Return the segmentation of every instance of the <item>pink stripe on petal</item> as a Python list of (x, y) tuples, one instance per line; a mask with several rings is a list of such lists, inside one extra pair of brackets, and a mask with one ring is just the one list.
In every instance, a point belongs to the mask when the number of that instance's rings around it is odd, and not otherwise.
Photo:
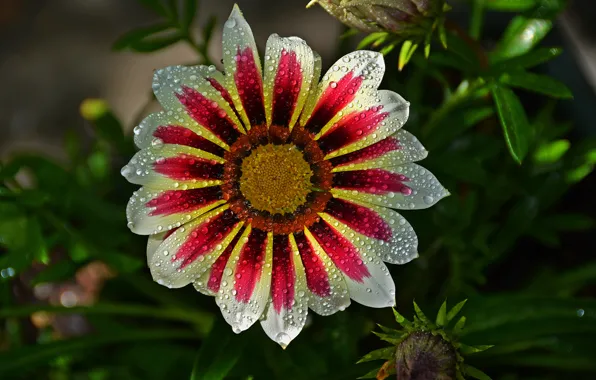
[(194, 179), (211, 180), (217, 180), (223, 178), (223, 165), (209, 160), (185, 154), (182, 154), (175, 157), (157, 159), (153, 165), (155, 171), (169, 178), (176, 180), (190, 180)]
[(223, 109), (214, 101), (207, 98), (196, 90), (186, 86), (182, 86), (183, 92), (176, 95), (181, 103), (185, 106), (187, 113), (199, 124), (212, 132), (226, 143), (231, 144), (239, 137), (240, 133), (236, 128), (233, 121), (229, 117), (224, 109)]
[(157, 197), (152, 199), (145, 204), (148, 207), (156, 208), (148, 214), (151, 216), (164, 215), (168, 215), (185, 212), (190, 212), (208, 205), (222, 199), (222, 193), (219, 186), (185, 190), (167, 190)]
[(293, 51), (287, 52), (284, 48), (281, 53), (281, 56), (274, 84), (274, 90), (272, 120), (272, 124), (282, 126), (287, 126), (291, 120), (292, 114), (296, 106), (301, 88), (303, 78), (301, 65), (297, 58), (296, 52)]
[(343, 155), (333, 158), (329, 160), (334, 167), (360, 163), (380, 157), (390, 152), (401, 149), (401, 147), (398, 140), (392, 137), (389, 137), (365, 148)]
[(382, 169), (370, 169), (364, 170), (349, 171), (334, 173), (333, 178), (333, 187), (343, 189), (360, 191), (365, 193), (382, 195), (391, 192), (400, 192), (405, 195), (410, 195), (412, 192), (411, 188), (402, 183), (410, 180), (402, 174), (393, 173)]
[(351, 279), (358, 282), (363, 282), (363, 279), (371, 276), (359, 253), (355, 246), (338, 231), (322, 219), (309, 228), (315, 238), (320, 245), (336, 266), (347, 276)]
[(230, 243), (214, 263), (212, 266), (207, 286), (212, 292), (217, 293), (219, 290), (221, 283), (222, 276), (227, 263), (241, 235), (242, 235), (242, 231), (239, 231)]
[(331, 198), (327, 204), (325, 211), (327, 213), (356, 231), (366, 236), (383, 241), (390, 242), (393, 234), (390, 226), (374, 211), (369, 208), (341, 199)]
[(312, 293), (320, 297), (326, 297), (331, 294), (331, 290), (327, 273), (325, 269), (323, 261), (318, 257), (304, 233), (300, 232), (295, 234), (294, 236), (305, 271), (307, 285)]
[(198, 226), (188, 235), (187, 239), (180, 247), (172, 259), (172, 262), (183, 261), (180, 265), (180, 269), (186, 267), (200, 257), (212, 251), (218, 244), (222, 242), (229, 233), (239, 221), (235, 214), (230, 210), (226, 210)]
[(235, 272), (235, 279), (234, 288), (236, 291), (236, 300), (244, 303), (248, 303), (252, 295), (256, 285), (260, 279), (262, 274), (266, 251), (267, 239), (267, 232), (256, 229), (252, 229), (249, 235), (248, 240), (242, 248)]
[(206, 78), (206, 79), (211, 85), (214, 88), (219, 92), (224, 99), (230, 106), (233, 110), (234, 108), (234, 104), (230, 94), (229, 93), (225, 87), (215, 79), (213, 78)]
[(294, 302), (294, 288), (296, 280), (295, 270), (291, 256), (292, 252), (289, 240), (288, 235), (275, 235), (273, 243), (273, 266), (271, 288), (271, 294), (273, 305), (278, 315), (284, 307), (287, 310), (291, 310)]
[(329, 131), (324, 134), (319, 140), (319, 145), (323, 151), (327, 154), (348, 145), (358, 141), (364, 138), (377, 130), (382, 121), (388, 117), (389, 113), (385, 112), (380, 112), (382, 105), (372, 107), (368, 110), (353, 113), (343, 118)]
[(363, 82), (363, 78), (359, 76), (354, 77), (353, 71), (350, 71), (337, 82), (331, 82), (321, 95), (314, 110), (305, 127), (307, 129), (313, 133), (316, 134), (341, 110), (354, 99)]
[(225, 150), (217, 145), (201, 136), (189, 129), (181, 126), (171, 125), (166, 126), (160, 126), (154, 131), (153, 136), (160, 139), (166, 144), (173, 144), (189, 146), (195, 148), (223, 157)]
[(243, 50), (239, 48), (235, 58), (236, 62), (236, 71), (234, 74), (234, 78), (240, 99), (250, 122), (252, 126), (263, 125), (266, 121), (264, 105), (262, 81), (261, 75), (255, 61), (252, 49), (248, 47)]

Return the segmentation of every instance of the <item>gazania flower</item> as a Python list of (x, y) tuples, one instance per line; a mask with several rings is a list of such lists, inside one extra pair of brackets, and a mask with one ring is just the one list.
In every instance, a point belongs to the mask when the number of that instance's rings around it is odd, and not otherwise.
[(417, 237), (408, 222), (394, 210), (427, 208), (448, 194), (431, 173), (412, 162), (424, 158), (427, 153), (415, 137), (401, 129), (408, 116), (408, 103), (396, 93), (377, 89), (385, 69), (381, 54), (359, 50), (340, 59), (320, 80), (321, 59), (301, 38), (272, 35), (267, 42), (263, 70), (250, 27), (236, 6), (223, 27), (224, 75), (213, 67), (169, 67), (156, 71), (153, 84), (154, 93), (165, 110), (147, 117), (135, 130), (135, 142), (141, 149), (121, 171), (130, 182), (144, 186), (133, 195), (126, 210), (132, 232), (149, 235), (147, 258), (155, 282), (175, 289), (192, 283), (199, 292), (215, 296), (224, 317), (236, 333), (247, 329), (259, 319), (267, 335), (284, 347), (303, 329), (309, 308), (324, 316), (346, 309), (352, 300), (371, 307), (394, 306), (395, 286), (384, 262), (403, 264), (417, 257)]

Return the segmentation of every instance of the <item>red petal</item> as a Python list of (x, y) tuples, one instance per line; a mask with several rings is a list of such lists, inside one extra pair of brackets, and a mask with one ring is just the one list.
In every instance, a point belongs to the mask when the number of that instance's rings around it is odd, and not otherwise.
[(234, 76), (235, 81), (241, 101), (249, 120), (252, 126), (261, 125), (265, 124), (266, 120), (264, 107), (263, 92), (261, 75), (257, 67), (251, 48), (248, 47), (243, 50), (239, 49), (235, 58), (237, 67)]
[(273, 243), (273, 265), (271, 289), (271, 294), (274, 308), (279, 315), (283, 307), (287, 310), (292, 309), (294, 298), (294, 288), (296, 280), (296, 276), (291, 255), (292, 253), (288, 235), (275, 235)]
[(155, 171), (171, 179), (183, 181), (195, 179), (210, 180), (217, 180), (222, 178), (224, 166), (207, 159), (197, 157), (184, 154), (182, 154), (175, 157), (157, 159), (153, 166)]
[(292, 51), (288, 52), (284, 49), (282, 50), (277, 73), (274, 84), (272, 124), (282, 126), (287, 126), (291, 120), (292, 114), (296, 106), (302, 83), (302, 75), (300, 63), (297, 58), (296, 52)]
[(222, 108), (215, 102), (207, 98), (194, 89), (186, 86), (182, 86), (183, 94), (177, 94), (178, 99), (185, 107), (188, 114), (199, 124), (212, 132), (226, 143), (231, 144), (239, 137), (240, 133), (236, 128), (233, 122)]
[(236, 215), (231, 210), (227, 210), (198, 226), (189, 234), (187, 239), (180, 247), (176, 255), (172, 258), (172, 262), (183, 260), (180, 266), (181, 269), (192, 263), (199, 257), (211, 251), (217, 244), (221, 243), (238, 222)]
[(236, 300), (240, 302), (246, 303), (250, 300), (256, 285), (260, 278), (263, 270), (263, 265), (266, 253), (267, 237), (267, 232), (256, 229), (252, 229), (249, 235), (247, 243), (242, 247), (235, 273), (235, 281), (234, 288), (236, 291)]
[(382, 195), (391, 192), (400, 192), (405, 195), (410, 195), (413, 191), (407, 186), (402, 183), (410, 180), (402, 174), (392, 173), (386, 170), (380, 169), (369, 169), (367, 170), (361, 170), (340, 172), (334, 173), (333, 184), (333, 188), (338, 188), (358, 191), (373, 194), (377, 194)]
[(171, 125), (160, 126), (154, 131), (153, 136), (162, 140), (166, 144), (173, 144), (189, 146), (223, 157), (225, 150), (217, 145), (192, 131), (191, 130), (181, 126)]
[(232, 253), (239, 239), (242, 234), (242, 231), (239, 231), (230, 243), (214, 263), (212, 266), (208, 283), (208, 288), (216, 294), (219, 290), (223, 273), (230, 256)]
[(190, 212), (222, 199), (223, 193), (218, 185), (213, 187), (209, 187), (185, 190), (170, 190), (166, 191), (159, 196), (150, 200), (146, 204), (147, 207), (156, 207), (149, 215), (151, 216), (164, 215), (168, 215), (185, 212)]
[(383, 107), (379, 105), (373, 107), (368, 110), (353, 113), (344, 117), (330, 130), (323, 135), (319, 140), (319, 147), (327, 154), (360, 140), (372, 133), (376, 131), (381, 122), (386, 119), (389, 114), (388, 112), (380, 112)]
[(325, 212), (332, 216), (361, 234), (372, 238), (389, 242), (392, 236), (392, 231), (390, 226), (375, 212), (369, 208), (341, 199), (333, 198), (327, 203)]
[(334, 167), (343, 166), (351, 164), (355, 164), (374, 159), (393, 151), (401, 149), (398, 140), (392, 137), (389, 137), (365, 148), (343, 155), (333, 158), (329, 160)]
[(311, 225), (310, 230), (315, 238), (337, 267), (347, 276), (357, 282), (362, 282), (365, 277), (370, 277), (370, 273), (364, 264), (356, 247), (338, 231), (323, 220)]
[(307, 129), (313, 133), (316, 134), (341, 110), (354, 99), (363, 82), (363, 78), (359, 76), (354, 77), (352, 70), (336, 82), (332, 82), (321, 95), (315, 108), (305, 127)]
[(322, 261), (315, 252), (314, 249), (303, 232), (294, 234), (296, 242), (305, 270), (307, 285), (311, 292), (320, 297), (325, 297), (330, 295), (331, 291), (328, 276)]

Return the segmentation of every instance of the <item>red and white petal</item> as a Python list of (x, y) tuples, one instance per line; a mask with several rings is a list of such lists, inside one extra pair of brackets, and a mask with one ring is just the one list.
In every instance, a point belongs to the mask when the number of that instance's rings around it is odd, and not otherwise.
[(169, 235), (175, 231), (173, 230), (164, 232), (160, 233), (151, 235), (150, 234), (148, 238), (146, 252), (147, 250), (147, 263), (151, 262), (154, 255), (158, 248)]
[(264, 90), (265, 106), (268, 125), (288, 126), (291, 130), (298, 118), (306, 101), (312, 82), (318, 80), (314, 76), (314, 57), (313, 52), (303, 39), (295, 37), (283, 38), (274, 33), (268, 38), (264, 64)]
[(365, 250), (360, 250), (353, 240), (355, 237), (341, 225), (335, 227), (324, 218), (310, 226), (311, 237), (322, 247), (327, 255), (342, 273), (345, 280), (350, 297), (355, 301), (369, 307), (386, 307), (395, 305), (395, 286), (392, 278), (387, 268), (381, 259), (373, 252)]
[(142, 149), (154, 146), (159, 146), (165, 144), (173, 144), (187, 146), (202, 150), (220, 157), (223, 157), (226, 145), (210, 132), (199, 126), (186, 114), (181, 112), (166, 112), (162, 111), (148, 115), (139, 125), (134, 128), (134, 140), (136, 145)]
[(213, 154), (192, 147), (168, 144), (146, 148), (136, 153), (127, 165), (122, 168), (121, 174), (131, 183), (150, 187), (154, 189), (184, 189), (206, 187), (220, 184), (223, 177), (223, 167), (224, 159)]
[(185, 125), (193, 125), (195, 129), (200, 126), (204, 130), (211, 133), (210, 137), (216, 137), (219, 141), (227, 146), (231, 145), (240, 135), (244, 130), (234, 111), (222, 94), (205, 76), (211, 70), (215, 71), (215, 67), (196, 66), (192, 67), (182, 66), (171, 66), (155, 71), (153, 82), (153, 90), (158, 100), (165, 110), (188, 115), (188, 117), (183, 118)]
[(212, 265), (212, 267), (192, 283), (196, 290), (206, 295), (215, 296), (219, 291), (221, 284), (221, 282), (225, 268), (233, 251), (242, 235), (241, 231), (235, 236), (231, 242), (222, 253), (215, 261)]
[(365, 148), (343, 155), (335, 157), (329, 160), (334, 167), (333, 172), (356, 170), (362, 170), (380, 168), (389, 168), (398, 166), (406, 163), (415, 162), (423, 159), (427, 156), (428, 152), (422, 145), (414, 135), (402, 129), (393, 135), (377, 142)]
[(364, 95), (359, 97), (346, 107), (342, 116), (337, 119), (320, 133), (317, 137), (319, 145), (325, 154), (327, 159), (346, 154), (365, 148), (394, 134), (404, 125), (408, 118), (409, 112), (409, 103), (398, 94), (391, 91), (375, 91), (370, 95)]
[(339, 198), (332, 198), (327, 204), (325, 212), (320, 214), (323, 219), (349, 239), (360, 252), (374, 254), (386, 262), (394, 264), (404, 264), (418, 257), (417, 247), (418, 243), (416, 234), (410, 224), (399, 214), (394, 210), (361, 202), (351, 201)]
[(414, 163), (410, 163), (393, 168), (360, 170), (337, 172), (333, 174), (333, 187), (331, 192), (334, 196), (350, 200), (361, 201), (381, 206), (400, 209), (422, 209), (430, 207), (450, 193), (441, 185), (434, 175), (424, 168)]
[(210, 210), (224, 203), (223, 195), (219, 186), (182, 190), (159, 190), (143, 187), (134, 192), (128, 203), (126, 211), (129, 228), (135, 233), (144, 235), (160, 233), (180, 226), (196, 218)]
[(262, 74), (260, 60), (252, 31), (236, 4), (228, 19), (224, 24), (223, 33), (223, 56), (224, 70), (226, 74), (226, 87), (230, 94), (238, 113), (241, 117), (247, 130), (250, 126), (263, 125), (266, 121), (263, 92)]
[(306, 284), (309, 291), (309, 307), (316, 313), (324, 316), (333, 314), (338, 311), (342, 311), (350, 305), (350, 296), (344, 279), (341, 272), (326, 254), (323, 249), (312, 236), (309, 230), (305, 228), (304, 232), (294, 234), (294, 240), (292, 241), (293, 249), (298, 251), (300, 256), (305, 276)]
[(298, 250), (294, 249), (292, 243), (293, 235), (275, 235), (273, 243), (273, 258), (271, 288), (271, 302), (268, 307), (261, 325), (267, 335), (285, 349), (290, 342), (300, 333), (305, 324), (308, 310), (308, 298), (305, 275)]
[(172, 288), (182, 287), (190, 283), (209, 270), (214, 262), (222, 253), (240, 229), (243, 223), (226, 206), (222, 206), (178, 228), (166, 238), (151, 257), (149, 265), (154, 280), (163, 285)]
[(247, 329), (262, 316), (269, 301), (270, 295), (273, 235), (262, 230), (254, 229), (248, 226), (233, 250), (224, 270), (216, 302), (220, 308), (225, 320), (231, 325), (234, 332), (239, 333)]
[(316, 135), (327, 126), (339, 119), (347, 106), (364, 94), (369, 93), (377, 89), (382, 79), (385, 67), (381, 53), (361, 50), (348, 54), (336, 62), (322, 78), (315, 95), (316, 103), (311, 107), (305, 108), (300, 120), (301, 124), (312, 133)]

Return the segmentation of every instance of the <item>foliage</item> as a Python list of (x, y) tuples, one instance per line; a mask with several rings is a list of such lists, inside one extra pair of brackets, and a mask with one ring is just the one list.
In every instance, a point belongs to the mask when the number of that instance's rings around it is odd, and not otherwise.
[[(468, 298), (466, 326), (460, 338), (470, 344), (494, 344), (494, 348), (470, 357), (470, 364), (495, 378), (528, 379), (591, 378), (595, 375), (596, 304), (588, 287), (596, 282), (596, 262), (581, 254), (567, 269), (558, 268), (558, 257), (530, 254), (527, 244), (539, 252), (558, 252), (566, 235), (595, 228), (589, 215), (559, 209), (561, 198), (592, 172), (596, 159), (596, 139), (574, 141), (570, 122), (561, 121), (556, 99), (571, 99), (571, 92), (564, 84), (544, 74), (543, 67), (562, 53), (561, 48), (540, 46), (552, 28), (555, 17), (565, 8), (564, 0), (470, 0), (470, 33), (445, 25), (446, 50), (438, 42), (427, 60), (423, 51), (414, 51), (402, 72), (398, 71), (399, 50), (385, 50), (388, 70), (383, 87), (400, 92), (411, 104), (411, 116), (406, 126), (431, 152), (425, 164), (453, 193), (431, 210), (407, 215), (420, 237), (420, 258), (408, 266), (390, 268), (396, 281), (398, 308), (403, 315), (414, 298), (424, 307), (437, 306), (444, 297)], [(222, 326), (223, 321), (211, 298), (198, 296), (190, 288), (173, 292), (152, 282), (144, 261), (145, 242), (126, 228), (125, 205), (134, 188), (119, 176), (119, 169), (134, 152), (132, 139), (104, 102), (93, 98), (82, 105), (81, 115), (95, 135), (89, 143), (75, 129), (68, 133), (63, 144), (69, 160), (61, 163), (37, 154), (15, 154), (0, 165), (0, 347), (0, 373), (4, 379), (152, 379), (175, 378), (212, 379), (353, 379), (374, 368), (374, 363), (354, 364), (365, 353), (381, 346), (371, 333), (375, 323), (391, 323), (391, 311), (356, 307), (329, 317), (317, 317), (285, 352), (254, 328), (238, 336)], [(211, 63), (207, 51), (216, 22), (213, 18), (200, 28), (202, 39), (195, 39), (197, 1), (137, 0), (161, 19), (156, 24), (128, 32), (114, 44), (114, 49), (150, 53), (180, 41), (191, 44), (201, 63)], [(40, 284), (72, 282), (74, 274), (95, 261), (106, 263), (115, 274), (107, 281), (97, 302), (70, 308), (37, 302), (31, 292)], [(57, 335), (52, 323), (40, 327), (32, 325), (30, 317), (50, 319), (68, 315), (80, 317), (93, 328), (81, 336)], [(483, 49), (483, 21), (495, 11), (511, 13), (510, 22), (491, 50)], [(441, 307), (435, 325), (454, 316)], [(372, 34), (364, 40), (382, 50)]]

